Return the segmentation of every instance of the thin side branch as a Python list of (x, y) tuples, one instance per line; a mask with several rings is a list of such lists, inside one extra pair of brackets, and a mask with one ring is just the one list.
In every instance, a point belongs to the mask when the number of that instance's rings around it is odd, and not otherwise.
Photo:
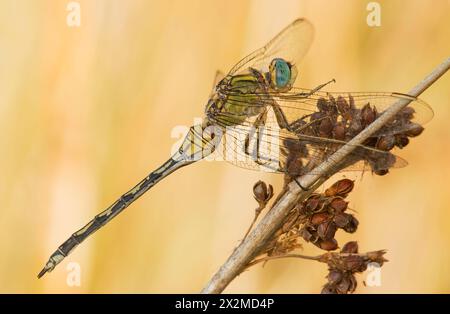
[[(396, 114), (410, 103), (414, 99), (401, 99), (390, 106), (382, 115), (345, 145), (335, 152), (332, 156), (310, 172), (310, 173), (296, 179), (302, 187), (310, 189), (304, 192), (295, 181), (291, 182), (283, 193), (269, 211), (255, 228), (239, 245), (201, 291), (201, 293), (221, 293), (235, 277), (241, 273), (264, 246), (276, 230), (280, 228), (286, 216), (294, 206), (298, 202), (305, 199), (329, 177), (333, 175), (337, 165), (353, 151), (357, 145), (361, 144), (370, 137), (392, 119)], [(431, 73), (410, 91), (408, 95), (417, 97), (450, 69), (450, 57), (442, 63)]]

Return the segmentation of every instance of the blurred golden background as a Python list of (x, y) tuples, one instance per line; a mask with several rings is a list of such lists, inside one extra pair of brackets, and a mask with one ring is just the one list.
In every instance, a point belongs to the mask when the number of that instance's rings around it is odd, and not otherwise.
[[(256, 204), (251, 193), (253, 183), (260, 179), (273, 184), (278, 193), (282, 183), (282, 176), (244, 170), (222, 162), (200, 162), (179, 171), (160, 183), (107, 226), (80, 246), (50, 274), (39, 280), (35, 277), (52, 252), (69, 236), (169, 157), (171, 147), (177, 139), (171, 137), (171, 130), (178, 125), (192, 125), (195, 117), (201, 117), (217, 70), (226, 71), (245, 55), (263, 45), (296, 17), (306, 17), (316, 26), (315, 40), (301, 67), (300, 82), (303, 87), (314, 87), (334, 77), (337, 81), (330, 89), (348, 91), (393, 91), (406, 92), (450, 54), (450, 1), (381, 1), (381, 27), (369, 27), (366, 22), (368, 1), (286, 1), (252, 0), (214, 1), (80, 0), (81, 27), (69, 27), (66, 22), (68, 1), (0, 0), (0, 226), (0, 293), (130, 293), (134, 292), (165, 293), (198, 292), (236, 246), (251, 221)], [(398, 154), (410, 162), (407, 168), (392, 171), (388, 176), (359, 175), (350, 200), (360, 222), (359, 230), (353, 235), (337, 234), (340, 244), (349, 239), (358, 240), (362, 251), (387, 249), (389, 262), (382, 269), (382, 282), (380, 287), (363, 287), (364, 274), (358, 277), (360, 293), (450, 293), (450, 164), (450, 73), (420, 96), (434, 108), (435, 115), (423, 134)], [(326, 265), (293, 259), (269, 262), (264, 268), (257, 266), (241, 275), (225, 290), (229, 293), (318, 293), (325, 282)], [(81, 274), (80, 286), (67, 285), (71, 263), (79, 263)], [(319, 250), (306, 244), (304, 254), (318, 254)]]

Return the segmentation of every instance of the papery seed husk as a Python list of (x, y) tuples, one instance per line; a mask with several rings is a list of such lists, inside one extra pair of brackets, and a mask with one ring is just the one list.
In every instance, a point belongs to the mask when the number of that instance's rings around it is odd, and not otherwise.
[(366, 104), (362, 109), (361, 114), (362, 119), (365, 126), (366, 126), (372, 123), (375, 119), (375, 113), (370, 106), (370, 104)]
[(320, 199), (318, 195), (314, 195), (310, 197), (309, 197), (306, 202), (306, 209), (309, 211), (313, 212), (319, 207), (320, 203)]
[(384, 257), (384, 255), (386, 252), (387, 251), (381, 250), (377, 251), (369, 252), (366, 254), (369, 259), (371, 262), (375, 262), (379, 264), (380, 266), (384, 265), (382, 264), (387, 261)]
[(350, 219), (349, 216), (351, 215), (344, 213), (339, 213), (334, 216), (333, 220), (337, 226), (337, 227), (342, 228), (343, 228), (349, 224)]
[(319, 134), (323, 137), (331, 135), (331, 133), (333, 129), (333, 125), (330, 120), (331, 119), (323, 119), (320, 124), (319, 130)]
[(325, 221), (319, 225), (317, 229), (317, 233), (320, 238), (324, 240), (328, 240), (333, 239), (335, 234), (337, 230), (336, 224), (334, 222), (330, 221)]
[(330, 239), (332, 240), (326, 240), (320, 241), (317, 243), (320, 248), (324, 250), (330, 251), (335, 250), (338, 248), (338, 244), (336, 240), (334, 239)]
[(330, 215), (327, 213), (316, 213), (311, 216), (311, 223), (314, 225), (319, 225), (324, 222), (330, 219)]
[(419, 124), (415, 123), (411, 123), (411, 125), (406, 132), (406, 135), (410, 137), (414, 137), (418, 136), (423, 132), (424, 128)]
[(346, 277), (348, 276), (343, 276), (345, 277), (340, 281), (338, 285), (336, 285), (336, 290), (337, 288), (338, 293), (344, 294), (348, 293), (351, 283), (350, 278)]
[(323, 288), (321, 292), (321, 294), (337, 294), (336, 287), (332, 285), (326, 284)]
[(302, 228), (300, 232), (300, 234), (304, 240), (308, 242), (312, 242), (313, 236), (311, 232), (305, 228)]
[(331, 270), (327, 276), (328, 282), (329, 280), (329, 284), (334, 285), (338, 283), (342, 280), (343, 276), (343, 274), (341, 271), (335, 270)]
[(333, 137), (338, 140), (345, 140), (345, 126), (342, 122), (338, 122), (334, 127), (332, 133), (333, 131)]
[(356, 231), (359, 224), (359, 221), (352, 215), (350, 215), (351, 217), (349, 222), (344, 228), (345, 231), (349, 233), (354, 233)]
[(267, 189), (266, 199), (265, 200), (266, 202), (270, 200), (273, 196), (274, 195), (273, 191), (273, 187), (270, 183)]
[(361, 272), (365, 270), (366, 266), (364, 262), (364, 258), (356, 254), (352, 254), (343, 258), (343, 261), (345, 269), (346, 270), (353, 272)]
[(411, 107), (408, 106), (404, 108), (396, 115), (399, 120), (408, 121), (412, 120), (414, 117), (415, 109)]
[(344, 201), (344, 199), (340, 197), (336, 197), (332, 199), (332, 200), (329, 204), (330, 207), (336, 211), (340, 212), (344, 212), (347, 208), (348, 204), (348, 202)]
[(336, 102), (336, 104), (338, 111), (342, 114), (340, 115), (345, 115), (349, 110), (350, 112), (350, 106), (347, 102), (345, 98), (341, 96), (338, 96), (338, 98)]
[(324, 98), (320, 98), (320, 100), (319, 98), (316, 105), (317, 107), (320, 111), (327, 111), (329, 104), (328, 106), (328, 101)]
[(254, 184), (253, 188), (254, 198), (259, 202), (264, 202), (267, 196), (267, 188), (266, 183), (260, 180)]
[(406, 147), (409, 143), (409, 141), (408, 137), (404, 136), (398, 136), (396, 139), (396, 143), (397, 147), (402, 148)]
[(396, 141), (394, 136), (382, 136), (384, 137), (380, 137), (378, 143), (376, 144), (376, 148), (385, 151), (390, 151), (395, 145)]
[(353, 181), (349, 179), (343, 179), (336, 182), (331, 186), (327, 189), (325, 191), (325, 195), (328, 196), (340, 196), (344, 197), (348, 195), (347, 194), (351, 192), (354, 186), (354, 181)]
[(351, 253), (355, 254), (358, 253), (358, 243), (355, 241), (349, 241), (342, 247), (341, 252), (342, 253)]
[(352, 293), (356, 290), (357, 284), (357, 283), (356, 279), (354, 275), (352, 275), (348, 278), (350, 279), (350, 283), (351, 283), (349, 288), (349, 292)]

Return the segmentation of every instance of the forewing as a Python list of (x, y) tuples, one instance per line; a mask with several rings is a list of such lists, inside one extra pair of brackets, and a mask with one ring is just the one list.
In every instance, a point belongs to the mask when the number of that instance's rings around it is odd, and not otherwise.
[(250, 68), (258, 70), (262, 73), (268, 72), (270, 63), (275, 58), (282, 58), (294, 65), (298, 64), (307, 52), (312, 42), (314, 33), (314, 29), (311, 23), (307, 19), (300, 18), (291, 23), (269, 42), (263, 47), (257, 50), (244, 58), (233, 67), (229, 73), (229, 75), (235, 75), (241, 72), (246, 71)]

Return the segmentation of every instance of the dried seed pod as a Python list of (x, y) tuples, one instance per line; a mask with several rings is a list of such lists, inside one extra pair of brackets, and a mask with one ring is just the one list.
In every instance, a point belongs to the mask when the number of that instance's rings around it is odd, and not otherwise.
[(349, 224), (350, 220), (350, 214), (342, 213), (338, 213), (333, 217), (333, 221), (334, 221), (338, 228), (343, 228)]
[(359, 224), (359, 221), (352, 215), (350, 215), (350, 220), (348, 224), (343, 228), (346, 232), (350, 233), (354, 233), (356, 231)]
[(329, 118), (322, 120), (319, 127), (319, 135), (323, 137), (329, 137), (331, 134), (333, 129), (333, 125)]
[(337, 294), (337, 291), (335, 286), (334, 285), (326, 284), (323, 288), (321, 292), (321, 294)]
[(313, 212), (318, 210), (319, 209), (320, 209), (321, 202), (320, 195), (315, 194), (311, 196), (306, 200), (306, 210), (310, 212)]
[(341, 250), (341, 253), (354, 253), (354, 254), (358, 253), (358, 245), (356, 241), (350, 241), (345, 244)]
[(333, 239), (335, 234), (337, 230), (337, 227), (335, 223), (331, 221), (325, 221), (320, 224), (317, 229), (317, 233), (320, 238), (324, 240), (328, 240)]
[(298, 214), (304, 216), (302, 215), (307, 215), (308, 212), (306, 208), (305, 203), (301, 202), (299, 203), (295, 206), (295, 208), (298, 212)]
[(382, 176), (386, 175), (389, 171), (388, 169), (383, 169), (379, 170), (374, 170), (373, 173), (377, 175)]
[(400, 148), (403, 148), (409, 144), (409, 140), (407, 136), (397, 136), (396, 139), (396, 146)]
[(333, 218), (333, 220), (338, 228), (344, 228), (349, 222), (349, 215), (344, 213), (338, 213), (340, 214), (336, 214)]
[(371, 156), (371, 157), (368, 161), (371, 167), (373, 172), (379, 175), (383, 175), (387, 173), (388, 173), (389, 168), (390, 168), (395, 164), (396, 160), (396, 156), (390, 153), (382, 154), (376, 153)]
[(254, 197), (260, 206), (265, 204), (272, 198), (273, 194), (273, 189), (272, 185), (269, 184), (268, 188), (266, 184), (266, 183), (260, 180), (254, 184), (253, 189)]
[(335, 115), (339, 114), (338, 113), (337, 102), (333, 95), (332, 94), (328, 94), (329, 100), (328, 114)]
[(342, 279), (343, 278), (343, 274), (341, 271), (335, 270), (330, 270), (329, 274), (327, 276), (328, 283), (331, 285), (335, 285), (339, 283)]
[(336, 285), (336, 289), (339, 294), (344, 294), (348, 293), (349, 289), (351, 286), (351, 281), (349, 277), (350, 276), (344, 276), (340, 282)]
[(323, 112), (319, 111), (320, 112), (315, 112), (312, 114), (311, 114), (310, 118), (310, 122), (312, 122), (317, 121), (322, 119), (327, 115)]
[(410, 137), (415, 137), (419, 135), (423, 132), (424, 128), (419, 124), (415, 123), (411, 123), (410, 127), (408, 129), (405, 134)]
[(343, 122), (339, 122), (335, 124), (332, 132), (334, 139), (341, 140), (345, 140), (345, 134), (346, 130), (345, 125)]
[(348, 205), (348, 201), (347, 203), (342, 197), (334, 197), (329, 204), (330, 207), (335, 211), (339, 212), (343, 212), (347, 209)]
[(322, 212), (323, 213), (317, 213), (311, 216), (311, 220), (310, 220), (312, 224), (317, 226), (326, 221), (330, 219), (330, 214)]
[(307, 242), (315, 242), (317, 240), (317, 236), (313, 234), (312, 230), (309, 229), (305, 227), (304, 227), (300, 230), (300, 234), (303, 239)]
[(364, 271), (367, 267), (366, 262), (365, 264), (364, 258), (359, 255), (355, 254), (353, 254), (343, 258), (343, 266), (345, 270), (352, 272), (360, 272)]
[(363, 128), (363, 126), (360, 120), (353, 118), (351, 122), (349, 128), (349, 130), (353, 136), (354, 136), (361, 132)]
[(409, 121), (413, 119), (414, 117), (415, 109), (411, 107), (408, 106), (404, 108), (398, 113), (397, 112), (396, 118), (401, 121)]
[(376, 148), (384, 151), (388, 151), (392, 150), (395, 145), (396, 141), (394, 136), (382, 136), (384, 137), (380, 137), (376, 145)]
[(316, 105), (319, 110), (319, 111), (324, 112), (328, 111), (329, 105), (328, 101), (324, 98), (319, 98)]
[(351, 108), (349, 104), (344, 97), (340, 96), (338, 96), (338, 98), (336, 102), (336, 106), (339, 113), (340, 113), (344, 120), (350, 120), (351, 118)]
[(357, 285), (357, 283), (356, 279), (354, 275), (351, 275), (350, 277), (350, 281), (351, 283), (348, 291), (349, 293), (353, 293), (356, 289)]
[(319, 247), (324, 250), (330, 251), (335, 250), (338, 248), (338, 244), (336, 240), (333, 238), (334, 239), (318, 241), (318, 242), (314, 244), (318, 244)]
[(366, 253), (366, 255), (371, 262), (373, 262), (377, 263), (381, 266), (385, 263), (383, 262), (387, 262), (387, 259), (384, 258), (384, 254), (387, 252), (384, 250), (380, 250), (378, 251), (374, 251)]
[(370, 124), (375, 120), (376, 116), (376, 112), (371, 108), (369, 103), (368, 102), (361, 110), (361, 116), (364, 127)]
[(349, 104), (351, 109), (354, 110), (356, 109), (354, 98), (350, 93), (349, 96)]
[(343, 179), (338, 181), (331, 186), (329, 188), (325, 190), (325, 195), (328, 196), (337, 196), (346, 197), (352, 190), (354, 186), (354, 181), (353, 181), (349, 179)]

